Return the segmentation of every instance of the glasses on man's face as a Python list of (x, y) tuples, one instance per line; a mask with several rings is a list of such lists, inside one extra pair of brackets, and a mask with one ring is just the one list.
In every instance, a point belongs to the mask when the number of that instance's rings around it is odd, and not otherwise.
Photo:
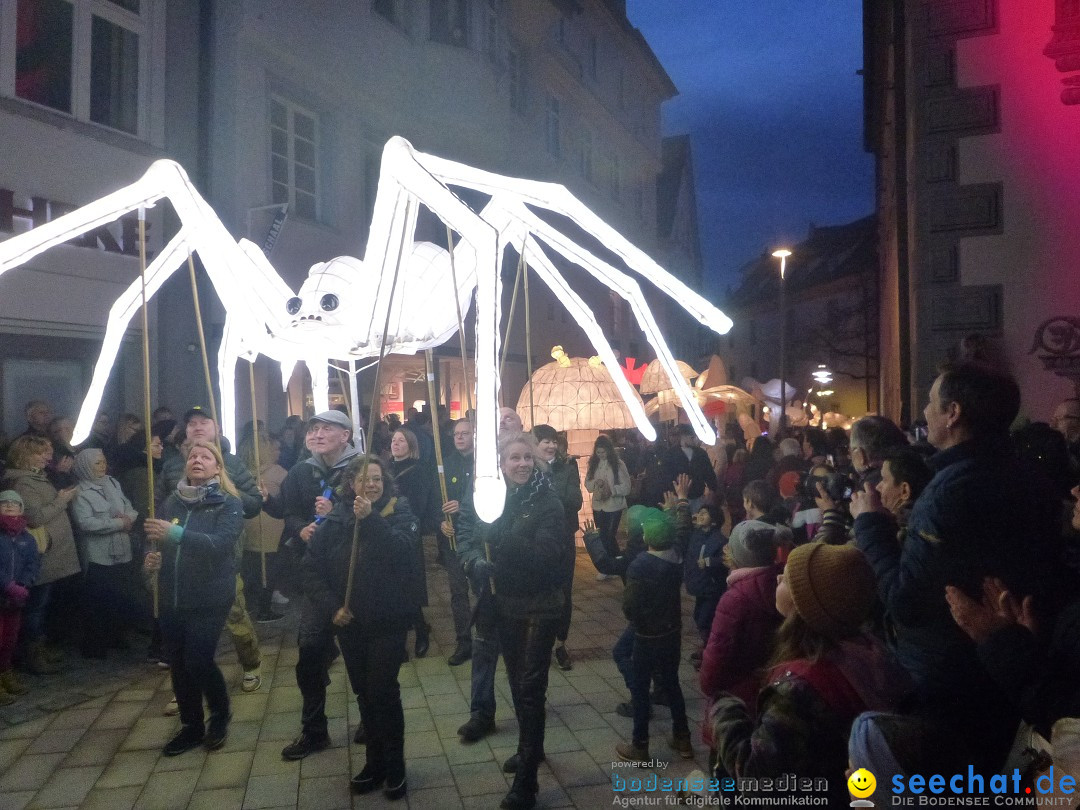
[(454, 438), (463, 438), (468, 437), (472, 435), (472, 431), (466, 431), (464, 432), (454, 432)]

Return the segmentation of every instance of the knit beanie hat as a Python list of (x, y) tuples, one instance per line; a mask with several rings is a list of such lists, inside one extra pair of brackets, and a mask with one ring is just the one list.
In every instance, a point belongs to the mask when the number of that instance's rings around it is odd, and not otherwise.
[(5, 490), (0, 493), (0, 503), (9, 502), (16, 503), (21, 507), (25, 505), (20, 494), (14, 490)]
[(732, 530), (728, 543), (728, 547), (733, 562), (736, 568), (751, 568), (772, 565), (776, 560), (776, 552), (781, 539), (778, 535), (777, 527), (756, 519), (739, 522)]
[(825, 635), (838, 638), (854, 635), (869, 616), (876, 596), (876, 586), (874, 573), (862, 552), (851, 545), (832, 545), (821, 542), (814, 542), (797, 547), (789, 554), (784, 579), (789, 589), (797, 612), (811, 628)]
[(643, 524), (643, 538), (646, 545), (651, 548), (661, 550), (671, 547), (675, 539), (675, 529), (674, 524), (670, 517), (658, 510), (651, 510), (654, 514), (649, 514)]
[(639, 504), (629, 507), (626, 513), (626, 522), (628, 535), (632, 536), (639, 535), (642, 529), (642, 523), (650, 511), (649, 507), (648, 507)]

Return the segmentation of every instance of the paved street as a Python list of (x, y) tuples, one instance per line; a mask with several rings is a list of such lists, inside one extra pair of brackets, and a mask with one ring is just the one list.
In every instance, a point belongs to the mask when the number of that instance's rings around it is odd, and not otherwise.
[[(500, 663), (498, 732), (473, 745), (462, 745), (454, 732), (467, 719), (470, 666), (447, 667), (453, 641), (446, 578), (438, 567), (429, 567), (430, 607), (426, 610), (434, 629), (430, 656), (403, 665), (400, 676), (406, 720), (407, 802), (388, 803), (380, 793), (354, 798), (348, 792), (348, 778), (363, 766), (363, 748), (349, 742), (359, 716), (340, 659), (334, 664), (328, 706), (333, 747), (299, 762), (282, 762), (279, 751), (298, 732), (300, 697), (293, 673), (296, 657), (294, 610), (277, 625), (258, 625), (263, 653), (263, 683), (260, 691), (246, 695), (239, 688), (241, 674), (227, 636), (217, 656), (232, 687), (233, 717), (226, 746), (213, 753), (200, 749), (170, 759), (160, 756), (161, 747), (178, 727), (177, 719), (161, 716), (170, 695), (168, 674), (144, 662), (142, 639), (122, 659), (89, 663), (73, 655), (63, 675), (31, 680), (35, 691), (0, 711), (0, 806), (5, 810), (28, 808), (214, 808), (373, 808), (387, 805), (415, 808), (496, 808), (510, 785), (500, 765), (516, 749), (517, 729), (505, 676)], [(572, 672), (551, 668), (546, 739), (547, 763), (541, 765), (539, 807), (598, 808), (612, 805), (610, 778), (615, 744), (628, 739), (632, 722), (613, 713), (617, 703), (629, 698), (609, 653), (625, 622), (621, 612), (621, 581), (595, 582), (595, 571), (583, 551), (578, 556), (573, 623), (568, 644), (575, 658)], [(652, 726), (652, 755), (670, 763), (663, 775), (678, 777), (704, 765), (706, 757), (697, 726), (703, 709), (693, 669), (685, 662), (681, 671), (695, 741), (696, 761), (681, 760), (666, 747), (671, 722), (666, 708), (658, 707)], [(694, 648), (689, 615), (693, 600), (684, 599), (684, 658)]]

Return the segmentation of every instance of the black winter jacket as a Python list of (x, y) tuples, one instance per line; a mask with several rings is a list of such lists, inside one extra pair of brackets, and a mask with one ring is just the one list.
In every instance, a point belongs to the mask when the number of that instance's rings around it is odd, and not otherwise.
[[(418, 524), (406, 498), (385, 496), (374, 504), (372, 514), (360, 521), (357, 556), (350, 605), (354, 623), (365, 631), (375, 635), (399, 632), (412, 626), (420, 602), (417, 597), (416, 550), (419, 546)], [(315, 605), (319, 614), (332, 616), (344, 603), (355, 519), (352, 510), (352, 497), (344, 497), (315, 532), (302, 562), (301, 574), (304, 593)]]
[(477, 517), (471, 502), (466, 505), (458, 524), (457, 552), (467, 574), (477, 561), (485, 558), (487, 548), (494, 566), (495, 601), (501, 612), (517, 617), (555, 617), (560, 614), (564, 600), (562, 588), (567, 555), (574, 553), (565, 530), (565, 518), (560, 501), (551, 489), (547, 476), (535, 469), (531, 481), (520, 487), (509, 486), (502, 515), (493, 523), (485, 523)]
[(216, 490), (196, 504), (187, 504), (174, 493), (166, 499), (157, 515), (159, 519), (175, 522), (184, 529), (179, 542), (166, 537), (161, 549), (162, 565), (159, 577), (160, 603), (162, 612), (170, 612), (209, 609), (227, 609), (235, 599), (235, 549), (244, 528), (243, 506), (239, 498)]
[(346, 469), (353, 458), (360, 453), (353, 447), (348, 447), (332, 468), (327, 468), (320, 458), (314, 456), (297, 463), (290, 468), (282, 484), (280, 494), (267, 500), (265, 508), (268, 515), (285, 521), (282, 536), (283, 542), (299, 537), (300, 531), (314, 520), (314, 507), (316, 498), (323, 495), (326, 488), (331, 491), (330, 500), (336, 503), (350, 482), (341, 481)]

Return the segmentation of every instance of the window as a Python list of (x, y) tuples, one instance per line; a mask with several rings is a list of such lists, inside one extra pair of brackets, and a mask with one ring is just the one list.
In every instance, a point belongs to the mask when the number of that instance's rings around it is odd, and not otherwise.
[(430, 11), (430, 39), (436, 42), (461, 47), (468, 47), (469, 13), (469, 5), (468, 0), (431, 0)]
[(140, 134), (140, 114), (143, 103), (140, 74), (147, 64), (146, 48), (149, 11), (146, 0), (18, 0), (16, 13), (14, 93), (16, 97), (89, 121), (134, 135)]
[(292, 209), (298, 216), (313, 220), (318, 219), (318, 160), (319, 144), (318, 120), (315, 114), (281, 98), (273, 97), (271, 101), (271, 168), (273, 192), (272, 197), (274, 203), (289, 203)]
[(592, 132), (587, 128), (582, 130), (581, 134), (580, 149), (580, 173), (585, 180), (591, 183), (594, 181), (593, 170), (593, 139)]
[(507, 55), (508, 78), (510, 95), (510, 106), (516, 112), (524, 114), (525, 110), (525, 89), (522, 59), (518, 51), (509, 48)]
[(560, 100), (553, 96), (548, 96), (547, 103), (545, 124), (546, 148), (551, 157), (561, 158), (560, 129)]

